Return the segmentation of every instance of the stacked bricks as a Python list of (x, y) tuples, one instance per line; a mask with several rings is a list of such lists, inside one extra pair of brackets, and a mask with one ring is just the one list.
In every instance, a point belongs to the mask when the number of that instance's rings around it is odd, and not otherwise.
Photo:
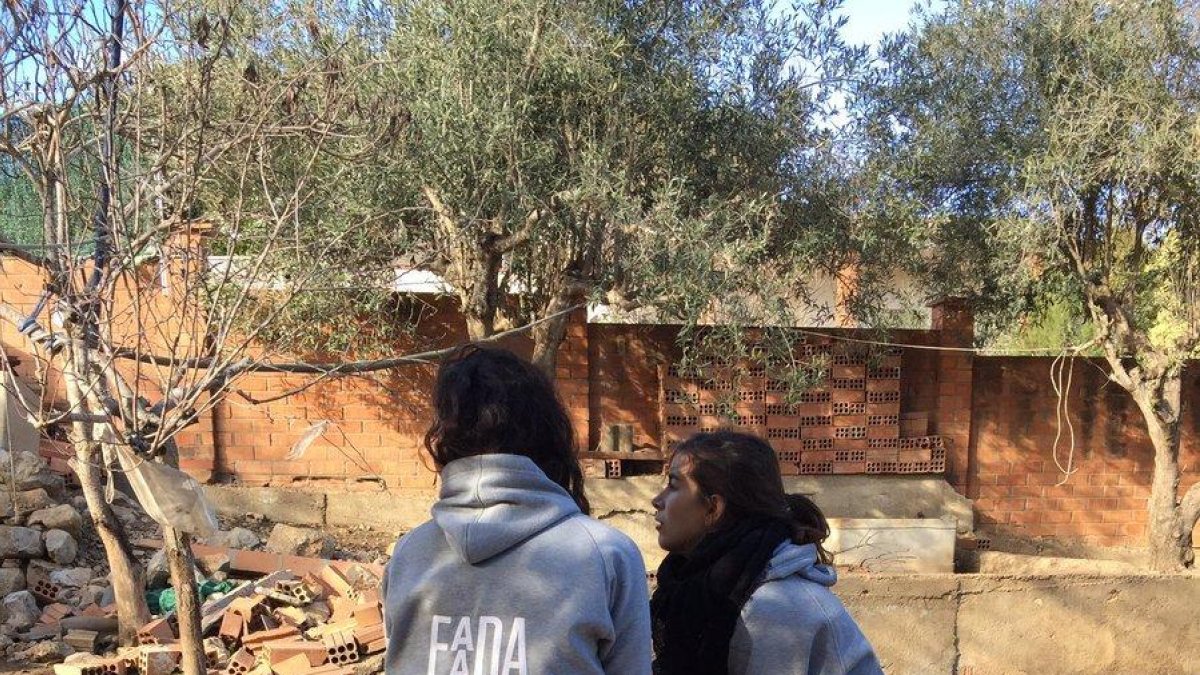
[(815, 384), (795, 393), (788, 379), (767, 376), (779, 374), (774, 365), (763, 366), (752, 363), (722, 364), (690, 372), (673, 365), (662, 370), (660, 395), (664, 438), (668, 448), (693, 434), (730, 426), (765, 437), (776, 451), (785, 474), (939, 473), (945, 470), (946, 454), (940, 437), (900, 438), (901, 354), (897, 349), (872, 354), (849, 343), (822, 336), (797, 336), (792, 351), (792, 366), (809, 369)]

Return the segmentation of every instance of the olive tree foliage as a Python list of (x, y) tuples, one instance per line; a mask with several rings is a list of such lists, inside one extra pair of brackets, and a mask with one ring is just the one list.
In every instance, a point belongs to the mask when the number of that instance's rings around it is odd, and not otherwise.
[(796, 7), (746, 0), (715, 2), (573, 2), (473, 0), (469, 2), (388, 2), (375, 6), (371, 22), (388, 28), (378, 33), (382, 75), (372, 85), (392, 97), (379, 111), (396, 120), (394, 143), (372, 163), (359, 167), (374, 187), (361, 197), (374, 214), (395, 214), (379, 222), (374, 239), (404, 253), (398, 264), (436, 271), (453, 287), (473, 339), (534, 320), (535, 361), (550, 370), (565, 330), (568, 309), (596, 300), (618, 309), (651, 307), (658, 317), (693, 321), (729, 298), (762, 297), (769, 280), (774, 294), (795, 292), (803, 243), (831, 222), (801, 222), (813, 210), (806, 199), (809, 172), (828, 151), (828, 139), (815, 122), (828, 103), (831, 82), (847, 75), (862, 54), (840, 42), (835, 2), (799, 3)]
[[(343, 68), (346, 39), (325, 33), (300, 7), (215, 2), (108, 1), (6, 3), (0, 14), (0, 145), (5, 193), (22, 196), (6, 210), (0, 242), (5, 264), (30, 266), (44, 282), (29, 299), (3, 298), (0, 316), (19, 330), (24, 378), (33, 378), (45, 394), (41, 402), (21, 399), (31, 420), (43, 430), (62, 429), (74, 448), (71, 458), (108, 561), (123, 642), (131, 642), (148, 618), (143, 577), (125, 532), (110, 505), (115, 472), (137, 473), (144, 462), (178, 463), (174, 438), (229, 392), (237, 377), (266, 368), (315, 374), (329, 371), (320, 364), (279, 364), (260, 337), (279, 330), (275, 321), (327, 275), (343, 275), (360, 258), (342, 255), (338, 266), (318, 264), (342, 252), (368, 250), (351, 231), (326, 229), (321, 214), (338, 209), (330, 185), (353, 182), (353, 165), (384, 136), (360, 90), (347, 85), (372, 66), (368, 58)], [(180, 604), (178, 612), (185, 673), (205, 672), (188, 531), (164, 525), (166, 549)], [(230, 263), (210, 268), (199, 241), (236, 257)]]
[[(863, 143), (864, 195), (855, 215), (940, 291), (973, 297), (984, 316), (1000, 327), (1036, 312), (1071, 312), (1074, 325), (1090, 323), (1089, 346), (1106, 359), (1112, 381), (1130, 393), (1144, 419), (1155, 451), (1148, 534), (1152, 565), (1162, 571), (1192, 565), (1192, 531), (1200, 514), (1200, 489), (1179, 490), (1181, 376), (1187, 359), (1196, 357), (1200, 336), (1200, 9), (1191, 1), (1071, 2), (964, 2), (918, 16), (909, 30), (888, 40), (875, 80), (855, 92)], [(1072, 354), (1084, 345), (1062, 345)]]

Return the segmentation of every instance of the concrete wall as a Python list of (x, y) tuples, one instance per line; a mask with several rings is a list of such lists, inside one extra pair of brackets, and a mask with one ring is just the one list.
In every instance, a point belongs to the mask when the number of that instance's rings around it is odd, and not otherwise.
[[(843, 574), (834, 589), (870, 639), (889, 675), (1005, 675), (1055, 673), (1108, 673), (1169, 674), (1195, 673), (1200, 662), (1200, 575), (1074, 574), (1032, 576), (927, 574), (923, 575)], [(207, 486), (205, 492), (223, 514), (238, 515), (256, 511), (278, 521), (351, 526), (367, 524), (399, 531), (426, 519), (431, 498), (397, 497), (382, 493), (328, 494), (291, 490)], [(647, 478), (605, 482), (613, 489), (590, 492), (598, 517), (632, 535), (646, 554), (648, 567), (653, 570), (662, 556), (655, 543), (652, 520), (641, 506), (657, 491), (657, 482)]]
[(888, 675), (995, 675), (1088, 673), (1173, 674), (1196, 673), (1200, 663), (1200, 577), (1143, 575), (1091, 577), (1085, 576), (1005, 577), (974, 575), (888, 576), (844, 576), (834, 588), (871, 641)]
[[(207, 485), (204, 492), (220, 515), (237, 517), (250, 513), (260, 514), (274, 521), (302, 525), (366, 526), (389, 535), (404, 532), (427, 520), (435, 495), (431, 492), (369, 490), (328, 492), (309, 489)], [(929, 519), (956, 524), (959, 531), (971, 531), (971, 503), (952, 489), (942, 478), (923, 476), (806, 476), (785, 478), (787, 491), (810, 495), (830, 519)], [(665, 554), (658, 548), (651, 499), (663, 488), (662, 476), (638, 476), (617, 480), (590, 480), (586, 486), (593, 516), (630, 536), (642, 552), (648, 569), (655, 569)]]

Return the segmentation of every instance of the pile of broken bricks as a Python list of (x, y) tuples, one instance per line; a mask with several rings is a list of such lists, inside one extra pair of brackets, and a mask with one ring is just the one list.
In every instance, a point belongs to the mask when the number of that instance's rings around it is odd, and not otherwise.
[[(179, 669), (181, 654), (176, 617), (167, 613), (141, 629), (138, 646), (116, 647), (117, 617), (111, 587), (102, 562), (85, 560), (83, 535), (91, 537), (84, 515), (86, 503), (69, 482), (70, 474), (57, 471), (33, 451), (0, 451), (0, 619), (0, 663), (51, 664), (62, 675), (106, 675), (118, 673), (161, 675)], [(239, 585), (224, 595), (214, 595), (202, 608), (206, 665), (210, 673), (296, 674), (351, 673), (362, 675), (383, 671), (383, 626), (378, 589), (382, 568), (379, 564), (327, 559), (333, 548), (326, 535), (313, 544), (301, 529), (278, 525), (286, 536), (281, 552), (232, 548), (228, 545), (257, 546), (241, 537), (210, 537), (207, 541), (225, 545), (193, 544), (198, 579), (230, 580)], [(136, 503), (117, 490), (112, 508), (130, 534), (151, 534), (158, 525), (148, 526)], [(166, 574), (162, 540), (133, 539), (135, 549), (157, 551), (147, 566), (147, 579)]]
[[(322, 563), (318, 570), (297, 574), (292, 571), (275, 571), (257, 580), (245, 582), (226, 595), (207, 601), (201, 608), (206, 666), (210, 675), (360, 675), (382, 671), (386, 645), (377, 566), (312, 560), (311, 569)], [(68, 630), (65, 640), (81, 651), (54, 668), (56, 675), (104, 675), (115, 674), (166, 675), (176, 670), (182, 654), (173, 613), (147, 623), (138, 633), (139, 646), (120, 649), (110, 657), (90, 655), (87, 630)]]

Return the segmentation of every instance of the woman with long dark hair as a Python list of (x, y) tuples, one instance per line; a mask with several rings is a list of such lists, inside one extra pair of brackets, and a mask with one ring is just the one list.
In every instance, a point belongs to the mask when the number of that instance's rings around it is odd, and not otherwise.
[(837, 580), (829, 555), (821, 545), (830, 532), (822, 512), (806, 496), (785, 494), (776, 454), (764, 440), (732, 430), (698, 434), (680, 444), (672, 456), (666, 487), (654, 498), (659, 544), (669, 553), (658, 570), (658, 586), (651, 601), (655, 661), (654, 671), (663, 675), (873, 674), (882, 672), (870, 644), (837, 598), (827, 589)]
[(426, 447), (441, 475), (440, 495), (432, 510), (432, 519), (399, 539), (384, 576), (384, 605), (388, 642), (385, 668), (389, 674), (649, 674), (651, 655), (646, 577), (641, 555), (630, 538), (590, 518), (569, 418), (549, 379), (532, 364), (503, 349), (469, 345), (454, 352), (441, 365), (434, 390), (434, 420), (425, 438)]

